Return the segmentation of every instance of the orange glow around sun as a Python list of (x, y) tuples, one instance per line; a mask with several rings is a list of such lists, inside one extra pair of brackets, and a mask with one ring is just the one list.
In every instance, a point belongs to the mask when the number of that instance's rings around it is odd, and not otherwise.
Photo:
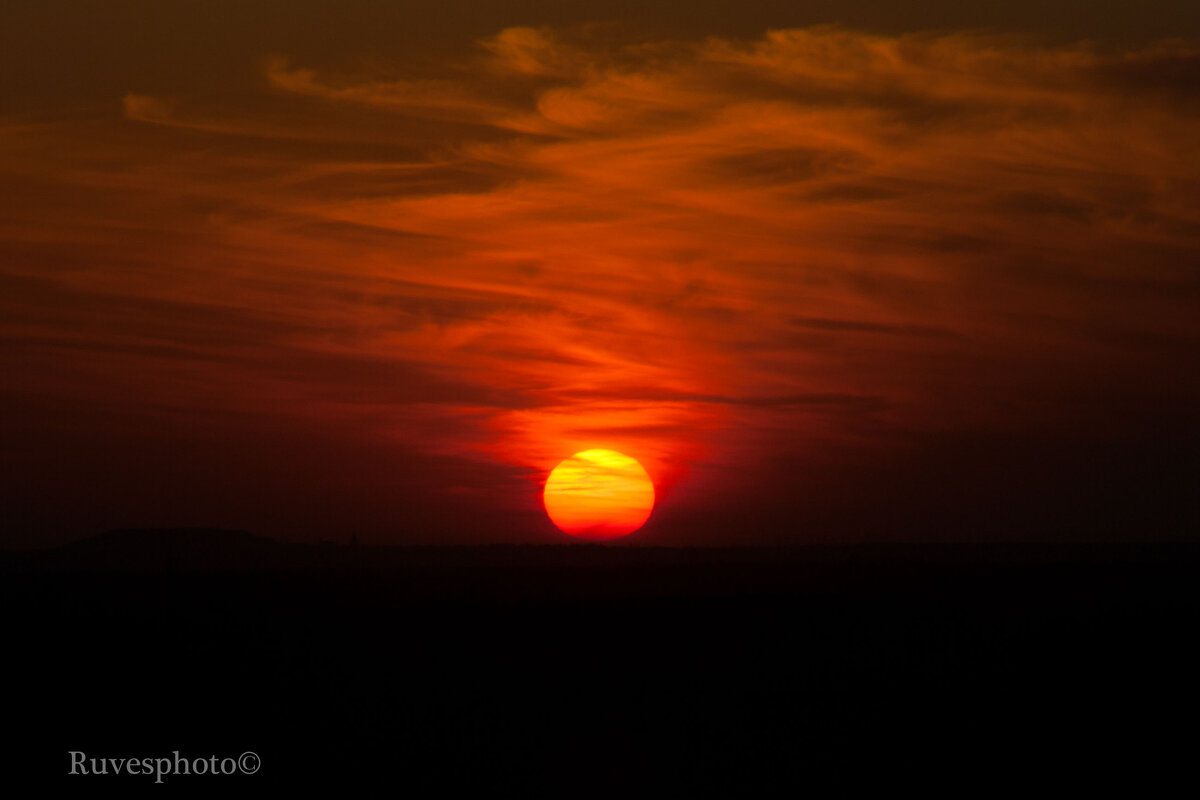
[(655, 500), (654, 486), (645, 470), (637, 460), (612, 450), (593, 449), (577, 453), (562, 461), (550, 474), (545, 485), (543, 496), (546, 511), (552, 522), (565, 533), (582, 538), (595, 539), (611, 539), (627, 535), (641, 528), (651, 513)]

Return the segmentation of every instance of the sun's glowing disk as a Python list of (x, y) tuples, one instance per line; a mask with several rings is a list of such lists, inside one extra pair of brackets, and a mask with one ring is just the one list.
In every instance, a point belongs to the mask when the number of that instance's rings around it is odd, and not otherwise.
[(633, 458), (612, 450), (594, 449), (577, 453), (561, 462), (549, 475), (543, 493), (544, 505), (551, 520), (559, 529), (574, 536), (592, 539), (611, 539), (629, 534), (639, 529), (648, 519), (655, 502), (654, 486), (644, 468)]

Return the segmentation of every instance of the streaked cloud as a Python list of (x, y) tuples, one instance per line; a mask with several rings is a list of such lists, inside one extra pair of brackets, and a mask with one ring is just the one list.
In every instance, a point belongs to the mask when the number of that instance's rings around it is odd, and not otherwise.
[[(163, 97), (134, 90), (117, 99), (120, 116), (0, 123), (8, 198), (0, 220), (7, 367), (21, 396), (139, 415), (185, 410), (219, 418), (268, 417), (297, 431), (324, 426), (437, 463), (458, 493), (492, 468), (535, 489), (539, 476), (571, 452), (603, 446), (635, 455), (667, 492), (734, 486), (727, 475), (770, 473), (781, 458), (831, 462), (887, 457), (925, 439), (1044, 431), (1085, 437), (1120, 426), (1132, 409), (1182, 408), (1200, 398), (1195, 374), (1200, 294), (1200, 105), (1196, 101), (1198, 45), (1180, 40), (1124, 50), (1092, 44), (1049, 45), (1011, 36), (953, 33), (882, 36), (829, 27), (773, 31), (756, 40), (635, 41), (597, 28), (510, 28), (478, 43), (472, 55), (419, 69), (377, 63), (318, 69), (275, 56), (245, 82), (262, 93)], [(505, 483), (478, 505), (527, 511), (536, 500)]]

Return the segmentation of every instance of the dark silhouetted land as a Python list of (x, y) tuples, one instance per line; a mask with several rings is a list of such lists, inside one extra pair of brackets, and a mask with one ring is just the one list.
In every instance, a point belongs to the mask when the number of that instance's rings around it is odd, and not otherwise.
[[(1172, 775), (1188, 775), (1195, 748), (1198, 660), (1192, 648), (1200, 617), (1200, 547), (1189, 545), (879, 545), (757, 549), (666, 549), (592, 546), (433, 548), (282, 544), (239, 531), (119, 531), (62, 548), (0, 555), (10, 719), (40, 785), (66, 779), (68, 749), (104, 756), (260, 753), (264, 767), (255, 777), (173, 777), (166, 780), (210, 791), (385, 786), (412, 798), (463, 788), (483, 794), (699, 797), (761, 796), (774, 791), (826, 795), (871, 789), (1065, 791), (1124, 786), (1145, 795)], [(108, 778), (108, 784), (152, 783), (141, 777)]]

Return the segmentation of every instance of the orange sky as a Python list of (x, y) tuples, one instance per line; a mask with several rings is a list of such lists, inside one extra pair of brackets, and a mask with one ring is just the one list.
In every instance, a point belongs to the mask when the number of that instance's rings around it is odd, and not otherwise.
[[(212, 61), (211, 80), (124, 71), (121, 91), (26, 102), (0, 118), (0, 312), (9, 540), (20, 544), (128, 525), (224, 525), (304, 538), (342, 538), (353, 528), (376, 541), (558, 541), (537, 503), (544, 473), (573, 452), (602, 446), (636, 456), (657, 483), (661, 508), (641, 535), (646, 544), (889, 537), (884, 521), (939, 538), (1020, 507), (994, 536), (1089, 527), (1114, 509), (1071, 515), (1094, 496), (1129, 491), (1118, 511), (1148, 502), (1174, 525), (1196, 517), (1181, 471), (1196, 463), (1200, 286), (1200, 39), (1092, 42), (1005, 32), (868, 33), (832, 26), (676, 35), (619, 25), (503, 26), (432, 53), (359, 51), (348, 34), (340, 55), (309, 61), (265, 44), (236, 71), (215, 53), (162, 54), (163, 63)], [(753, 531), (710, 521), (752, 515)]]

